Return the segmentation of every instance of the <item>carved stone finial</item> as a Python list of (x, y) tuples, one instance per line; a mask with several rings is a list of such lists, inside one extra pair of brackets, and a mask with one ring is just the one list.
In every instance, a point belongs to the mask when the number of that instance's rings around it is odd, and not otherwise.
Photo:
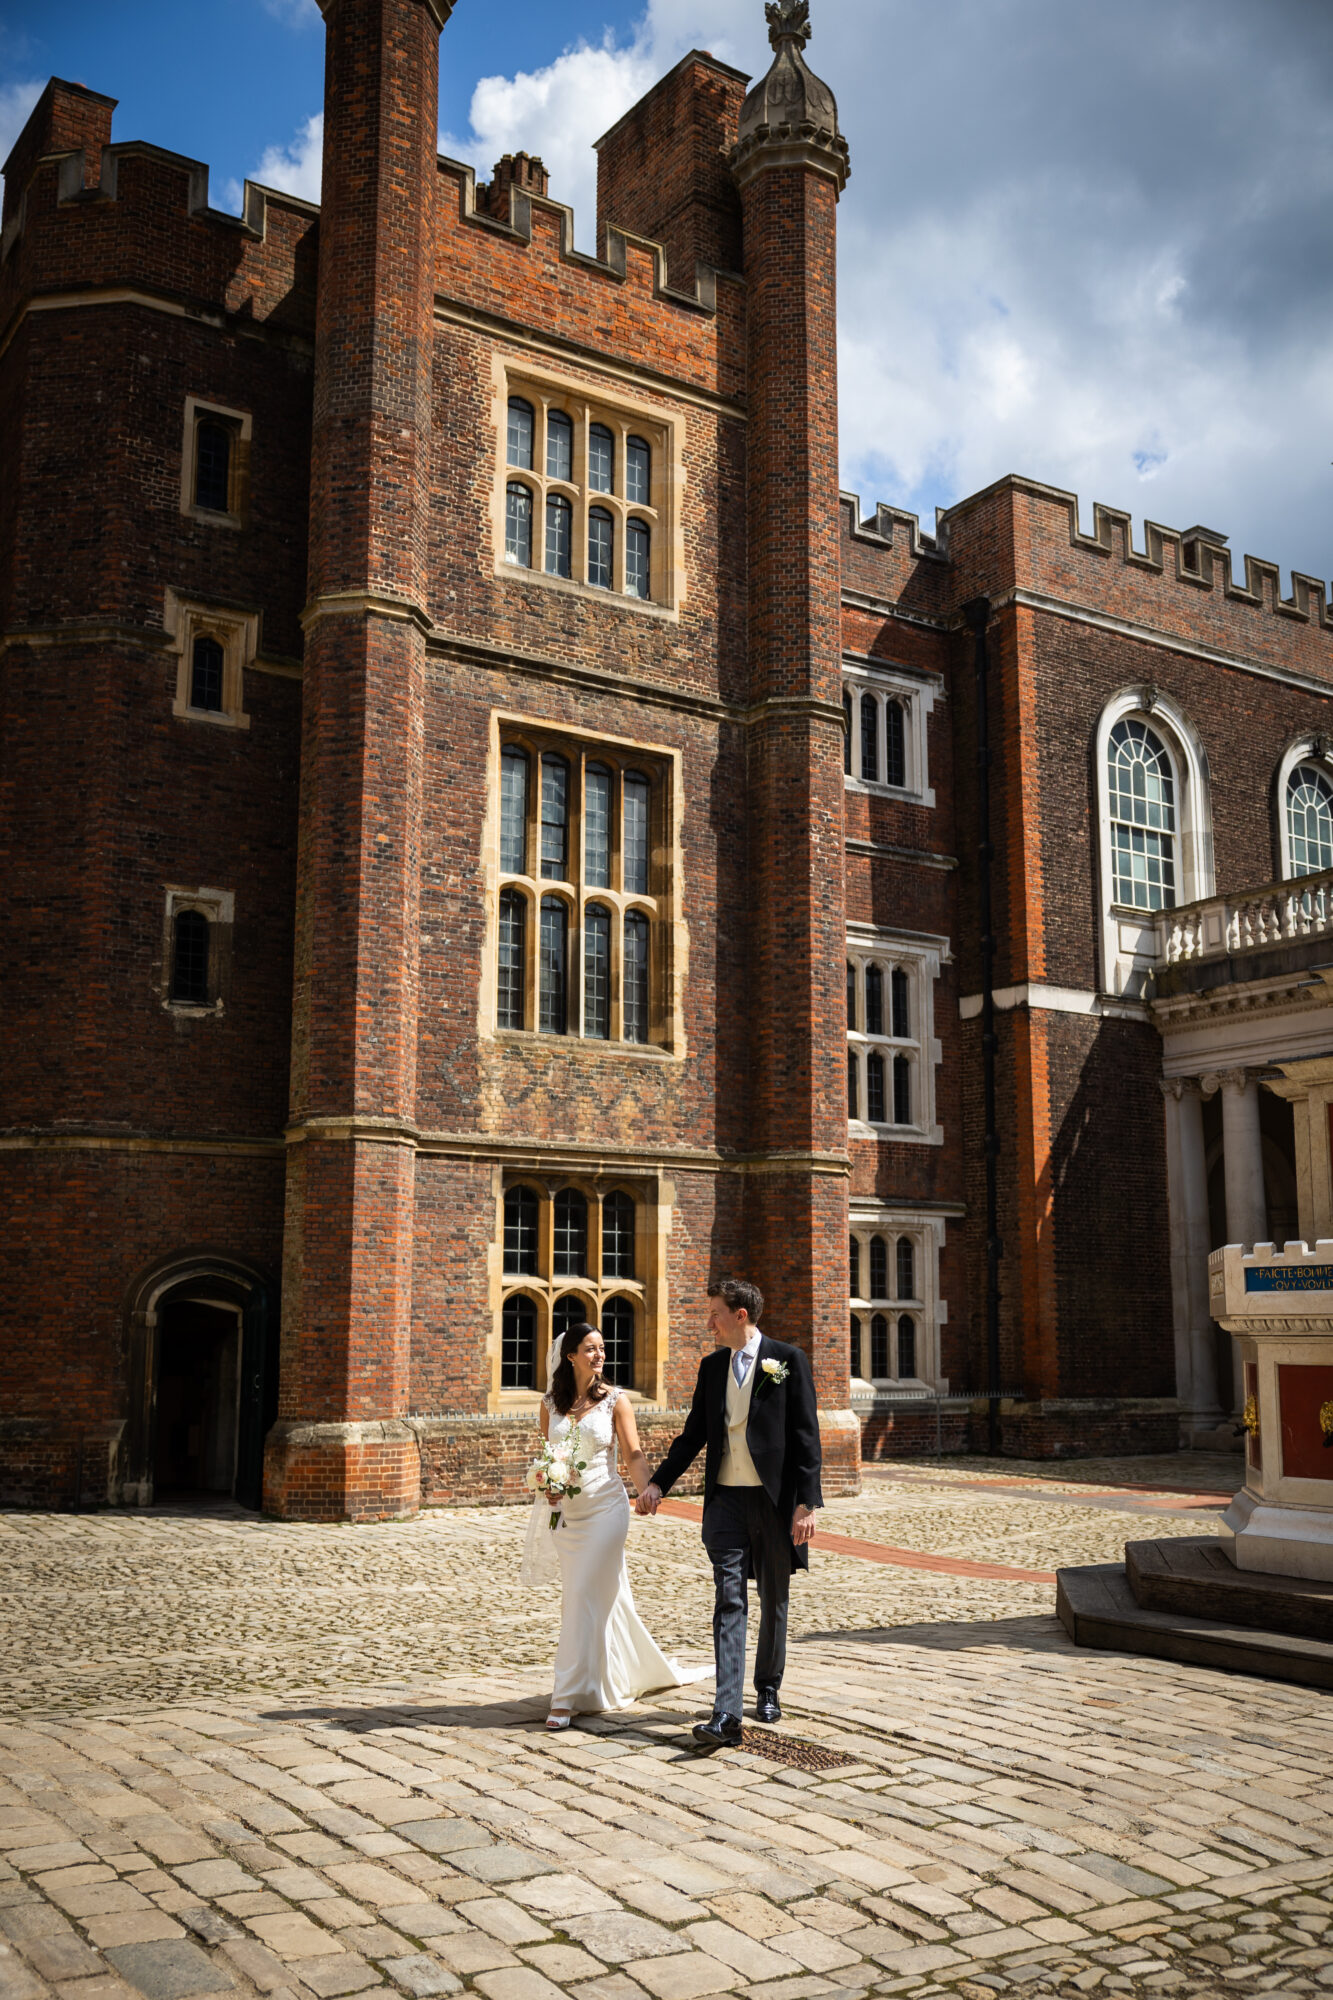
[(775, 56), (767, 74), (748, 94), (740, 115), (738, 141), (730, 157), (734, 175), (742, 187), (759, 172), (775, 166), (809, 166), (832, 177), (839, 192), (849, 176), (848, 144), (838, 129), (836, 100), (829, 87), (809, 70), (801, 51), (810, 39), (809, 0), (767, 0), (766, 19)]
[(770, 44), (776, 51), (784, 39), (794, 38), (802, 50), (810, 38), (811, 30), (809, 23), (809, 0), (768, 0), (765, 10)]

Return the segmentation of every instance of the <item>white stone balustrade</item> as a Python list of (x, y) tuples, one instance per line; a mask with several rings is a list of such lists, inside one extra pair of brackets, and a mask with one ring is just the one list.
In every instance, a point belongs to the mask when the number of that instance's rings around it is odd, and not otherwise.
[(1333, 933), (1333, 873), (1332, 869), (1291, 881), (1275, 883), (1234, 896), (1216, 896), (1161, 913), (1158, 924), (1158, 963), (1171, 965), (1257, 949)]

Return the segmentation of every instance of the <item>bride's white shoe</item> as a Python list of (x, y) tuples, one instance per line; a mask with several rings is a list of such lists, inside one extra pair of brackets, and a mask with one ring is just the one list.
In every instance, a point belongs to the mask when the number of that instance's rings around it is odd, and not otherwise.
[(546, 1719), (546, 1729), (554, 1731), (568, 1729), (572, 1723), (572, 1714), (567, 1711), (551, 1710)]

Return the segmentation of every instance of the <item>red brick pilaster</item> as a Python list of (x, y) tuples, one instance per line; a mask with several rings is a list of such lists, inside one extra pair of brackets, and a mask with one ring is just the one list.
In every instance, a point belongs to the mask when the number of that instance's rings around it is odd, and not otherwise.
[(436, 177), (438, 33), (452, 0), (324, 0), (327, 29), (323, 196), (320, 229), (291, 1118), (280, 1416), (266, 1449), (265, 1502), (272, 1511), (301, 1518), (373, 1518), (415, 1511), (421, 1486), (414, 1438), (401, 1421), (408, 1399), (418, 977), (417, 914), (420, 863), (433, 300), (433, 195)]
[[(822, 1409), (845, 1412), (849, 1398), (846, 1154), (844, 813), (836, 378), (836, 202), (847, 168), (831, 93), (806, 69), (801, 51), (806, 32), (791, 9), (770, 30), (776, 53), (770, 72), (745, 101), (733, 164), (741, 194), (747, 300), (747, 481), (749, 721), (751, 1140), (756, 1159), (746, 1188), (748, 1265), (772, 1300), (765, 1322), (774, 1336), (794, 1339), (810, 1353)], [(859, 1432), (829, 1428), (832, 1490), (857, 1483)]]

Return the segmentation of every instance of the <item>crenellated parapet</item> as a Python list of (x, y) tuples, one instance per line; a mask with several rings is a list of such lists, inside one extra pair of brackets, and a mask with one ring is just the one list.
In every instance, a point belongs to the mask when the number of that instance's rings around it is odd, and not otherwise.
[[(313, 331), (314, 237), (319, 211), (316, 205), (247, 181), (240, 216), (211, 206), (207, 164), (144, 142), (135, 141), (38, 152), (26, 163), (20, 145), (10, 157), (3, 236), (0, 240), (0, 324), (7, 333), (15, 313), (36, 296), (103, 287), (140, 287), (195, 309), (233, 314), (308, 334)], [(14, 185), (15, 171), (30, 166), (22, 186)]]

